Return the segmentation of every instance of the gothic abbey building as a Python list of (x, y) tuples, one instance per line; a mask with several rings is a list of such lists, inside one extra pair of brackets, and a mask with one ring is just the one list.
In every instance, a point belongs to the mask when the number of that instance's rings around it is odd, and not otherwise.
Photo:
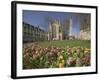
[(56, 20), (54, 22), (50, 23), (49, 24), (48, 36), (48, 40), (71, 40), (75, 39), (75, 36), (72, 35), (72, 18), (69, 19), (71, 20), (66, 20), (65, 24), (63, 25), (61, 25), (60, 21)]

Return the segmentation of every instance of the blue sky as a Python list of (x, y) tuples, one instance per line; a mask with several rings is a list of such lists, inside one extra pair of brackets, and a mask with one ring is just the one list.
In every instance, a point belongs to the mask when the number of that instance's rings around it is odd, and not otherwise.
[(42, 29), (46, 30), (47, 32), (48, 28), (48, 24), (47, 17), (48, 17), (54, 20), (56, 19), (57, 20), (61, 20), (59, 21), (63, 24), (66, 19), (68, 19), (69, 20), (71, 16), (72, 18), (72, 34), (74, 35), (78, 35), (80, 31), (79, 17), (80, 18), (77, 14), (78, 14), (80, 13), (75, 13), (61, 12), (54, 12), (40, 11), (27, 10), (23, 10), (23, 21), (28, 23), (37, 27), (38, 26)]

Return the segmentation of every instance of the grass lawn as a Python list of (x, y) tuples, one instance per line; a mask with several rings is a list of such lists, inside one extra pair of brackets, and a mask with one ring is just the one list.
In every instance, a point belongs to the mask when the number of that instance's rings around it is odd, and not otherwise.
[(41, 47), (53, 46), (62, 48), (66, 48), (67, 46), (72, 47), (83, 47), (87, 48), (85, 47), (90, 48), (90, 40), (63, 40), (61, 41), (49, 41), (39, 42), (39, 45), (43, 46)]

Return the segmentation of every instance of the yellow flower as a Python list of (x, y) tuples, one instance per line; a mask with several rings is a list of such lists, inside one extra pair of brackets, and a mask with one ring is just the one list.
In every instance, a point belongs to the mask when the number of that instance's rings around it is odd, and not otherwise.
[(63, 59), (62, 61), (63, 65), (65, 61)]
[(92, 49), (89, 48), (86, 50), (90, 51)]
[(84, 53), (89, 53), (91, 49), (89, 48), (85, 48), (84, 51)]
[(64, 64), (63, 63), (59, 63), (59, 68), (63, 68), (64, 66)]
[(59, 60), (63, 60), (63, 56), (61, 54), (59, 57)]
[(87, 49), (86, 51), (85, 49), (84, 53), (88, 53)]
[(85, 48), (85, 51), (90, 51), (90, 48)]
[(62, 53), (64, 53), (64, 50), (62, 50)]

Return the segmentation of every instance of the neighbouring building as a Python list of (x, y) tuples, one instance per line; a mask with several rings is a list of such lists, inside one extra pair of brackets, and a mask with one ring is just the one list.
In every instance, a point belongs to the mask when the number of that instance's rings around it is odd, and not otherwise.
[(80, 21), (80, 39), (83, 40), (90, 40), (91, 38), (91, 31), (90, 28), (91, 30), (90, 25), (91, 27), (90, 22), (90, 15), (84, 15)]
[(46, 32), (43, 30), (38, 27), (40, 26), (36, 27), (27, 23), (23, 22), (23, 42), (28, 42), (41, 41), (47, 40), (47, 32)]

